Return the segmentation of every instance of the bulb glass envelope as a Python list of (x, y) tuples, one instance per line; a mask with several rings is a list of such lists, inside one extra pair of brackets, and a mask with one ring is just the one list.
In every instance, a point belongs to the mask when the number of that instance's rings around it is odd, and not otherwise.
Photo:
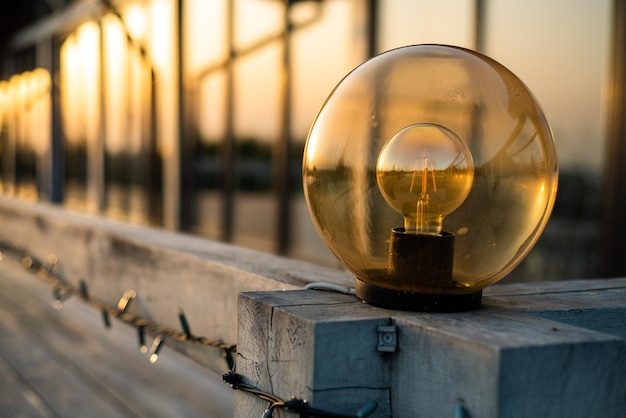
[(339, 260), (362, 281), (380, 287), (394, 289), (399, 287), (387, 273), (388, 267), (390, 230), (403, 225), (403, 216), (388, 204), (377, 183), (376, 168), (379, 155), (388, 141), (405, 128), (418, 124), (431, 124), (444, 127), (463, 141), (471, 153), (474, 169), (471, 189), (458, 209), (446, 215), (443, 221), (443, 231), (455, 234), (453, 277), (456, 286), (445, 284), (409, 289), (421, 293), (468, 293), (478, 291), (502, 278), (524, 258), (538, 239), (548, 220), (556, 196), (558, 168), (552, 133), (537, 100), (519, 78), (497, 62), (476, 52), (456, 47), (439, 45), (415, 45), (395, 49), (377, 56), (359, 66), (346, 76), (331, 93), (319, 112), (310, 130), (303, 158), (303, 185), (309, 211), (322, 239)]

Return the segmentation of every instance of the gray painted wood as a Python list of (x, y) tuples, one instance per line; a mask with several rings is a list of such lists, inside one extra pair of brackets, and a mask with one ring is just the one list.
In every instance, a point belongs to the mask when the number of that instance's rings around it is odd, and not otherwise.
[(139, 353), (135, 331), (124, 324), (113, 322), (111, 330), (106, 330), (99, 314), (76, 299), (68, 299), (60, 311), (51, 306), (52, 296), (49, 287), (6, 259), (0, 262), (0, 381), (0, 417), (175, 417), (232, 417), (234, 396), (231, 389), (221, 382), (221, 377), (167, 347), (163, 349), (157, 363), (151, 365), (146, 354)]
[[(368, 401), (380, 399), (379, 413), (389, 414), (390, 382), (385, 355), (377, 352), (378, 339), (377, 332), (378, 325), (387, 325), (390, 318), (382, 317), (353, 297), (314, 291), (295, 291), (291, 292), (274, 292), (244, 293), (239, 300), (240, 310), (239, 347), (237, 361), (237, 372), (247, 378), (247, 382), (287, 400), (292, 396), (307, 400), (315, 406), (319, 403), (329, 410), (338, 413), (353, 414)], [(238, 390), (236, 394), (236, 417), (258, 416), (268, 404)]]
[[(74, 212), (57, 206), (42, 204), (35, 205), (0, 197), (0, 239), (25, 249), (43, 261), (53, 254), (59, 260), (54, 270), (76, 286), (82, 278), (86, 282), (90, 295), (114, 306), (129, 287), (136, 290), (138, 296), (133, 306), (137, 314), (169, 327), (179, 329), (178, 308), (183, 307), (194, 334), (229, 343), (237, 343), (237, 295), (243, 291), (296, 289), (314, 281), (324, 281), (350, 286), (354, 280), (346, 273), (230, 245), (209, 241), (188, 235), (135, 226)], [(221, 352), (184, 344), (175, 347), (220, 374), (227, 369)]]
[[(622, 417), (626, 408), (626, 375), (624, 367), (624, 340), (617, 336), (541, 317), (540, 309), (526, 310), (522, 301), (509, 308), (509, 298), (487, 297), (483, 308), (473, 312), (445, 314), (397, 312), (366, 305), (349, 296), (313, 291), (245, 293), (240, 300), (240, 328), (238, 354), (238, 371), (252, 384), (286, 399), (292, 396), (309, 399), (315, 407), (348, 414), (369, 400), (378, 399), (382, 404), (375, 417), (453, 417), (456, 406), (463, 405), (472, 417)], [(377, 352), (377, 326), (391, 323), (397, 327), (398, 348), (396, 353)], [(257, 416), (268, 405), (243, 392), (237, 392), (235, 417)], [(567, 312), (584, 304), (577, 287), (569, 307), (566, 285), (560, 284), (560, 303), (550, 305), (552, 311)], [(626, 307), (626, 295), (619, 293), (615, 303)], [(533, 298), (523, 290), (510, 289), (510, 293), (520, 293), (526, 298)], [(595, 305), (595, 294), (588, 296), (590, 305)], [(618, 289), (625, 282), (619, 281), (614, 283)]]
[[(487, 290), (483, 309), (471, 313), (435, 314), (396, 312), (366, 305), (350, 296), (317, 291), (291, 291), (316, 280), (350, 286), (354, 283), (349, 274), (184, 235), (138, 227), (74, 213), (59, 207), (29, 204), (0, 198), (0, 240), (18, 245), (43, 260), (53, 253), (59, 261), (54, 270), (74, 284), (84, 278), (91, 295), (114, 306), (127, 288), (135, 289), (139, 295), (131, 308), (138, 314), (172, 328), (178, 328), (177, 308), (182, 307), (195, 334), (238, 344), (238, 371), (251, 383), (282, 397), (298, 396), (310, 400), (314, 406), (348, 414), (372, 399), (378, 399), (381, 405), (375, 416), (452, 416), (457, 405), (464, 405), (473, 417), (552, 417), (623, 416), (625, 406), (624, 332), (623, 310), (626, 305), (626, 279), (495, 286)], [(100, 336), (91, 341), (67, 330), (66, 323), (101, 322), (100, 314), (70, 316), (63, 321), (40, 328), (38, 319), (43, 313), (36, 304), (23, 311), (9, 290), (0, 292), (1, 315), (26, 319), (31, 334), (41, 341), (28, 351), (9, 346), (0, 358), (0, 369), (6, 371), (3, 382), (28, 382), (14, 399), (35, 416), (42, 416), (61, 407), (48, 399), (73, 399), (71, 395), (55, 394), (63, 388), (35, 389), (39, 373), (48, 373), (40, 382), (49, 386), (54, 377), (72, 370), (68, 382), (93, 366), (93, 360), (76, 360), (91, 352), (104, 359), (111, 353)], [(81, 383), (81, 400), (103, 393), (99, 388), (113, 386), (126, 372), (104, 361), (98, 378)], [(227, 368), (219, 351), (186, 345), (175, 346), (185, 354), (221, 373)], [(377, 328), (382, 325), (396, 325), (399, 349), (394, 353), (377, 352)], [(236, 392), (237, 417), (259, 416), (267, 405), (246, 394)], [(105, 407), (133, 412), (139, 407), (105, 391)], [(48, 350), (55, 352), (54, 361), (30, 375), (30, 363), (19, 358), (49, 358)], [(0, 328), (10, 340), (21, 341), (17, 323), (9, 318)], [(125, 386), (130, 394), (149, 382)], [(167, 395), (150, 395), (167, 405)], [(139, 408), (139, 416), (154, 414)], [(54, 323), (54, 315), (42, 315)], [(245, 292), (236, 306), (239, 293)]]

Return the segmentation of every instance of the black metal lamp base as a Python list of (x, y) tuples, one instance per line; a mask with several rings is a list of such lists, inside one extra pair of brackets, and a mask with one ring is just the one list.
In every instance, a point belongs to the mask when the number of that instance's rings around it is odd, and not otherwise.
[(381, 287), (367, 283), (357, 278), (356, 283), (356, 295), (366, 303), (385, 308), (397, 310), (424, 312), (456, 312), (473, 310), (477, 309), (481, 306), (482, 290), (477, 292), (458, 294), (434, 294), (416, 293), (394, 290)]

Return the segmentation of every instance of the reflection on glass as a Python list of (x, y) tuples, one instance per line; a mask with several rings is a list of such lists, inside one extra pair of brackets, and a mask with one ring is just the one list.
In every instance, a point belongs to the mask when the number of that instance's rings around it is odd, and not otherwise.
[(40, 168), (40, 161), (49, 147), (50, 130), (50, 77), (47, 70), (39, 68), (13, 76), (8, 82), (3, 83), (0, 93), (0, 126), (3, 137), (3, 146), (15, 151), (15, 159), (12, 163), (14, 171), (15, 191), (18, 197), (30, 200), (37, 200), (40, 189), (38, 182), (38, 175)]
[[(152, 101), (150, 57), (141, 54), (140, 50), (128, 43), (124, 26), (116, 17), (109, 15), (104, 19), (105, 49), (104, 53), (106, 74), (105, 87), (106, 118), (105, 129), (105, 176), (106, 212), (109, 216), (144, 224), (158, 224), (160, 210), (154, 211), (159, 208), (150, 206), (155, 203), (160, 204), (153, 194), (160, 191), (150, 186), (156, 181), (158, 183), (160, 167), (158, 159), (154, 159), (154, 132), (150, 122)], [(144, 38), (147, 13), (140, 5), (132, 5), (123, 12), (128, 30), (136, 43)]]
[[(235, 107), (233, 124), (235, 139), (235, 159), (234, 231), (233, 242), (248, 247), (271, 252), (275, 250), (278, 202), (273, 187), (274, 183), (273, 150), (280, 133), (280, 84), (281, 80), (280, 63), (280, 44), (273, 44), (260, 51), (237, 61), (234, 68), (234, 81), (237, 86), (234, 98)], [(263, 107), (249, 100), (248, 91), (263, 98)], [(258, 74), (263, 74), (262, 83)]]
[(389, 230), (403, 224), (402, 216), (388, 206), (377, 184), (375, 172), (377, 158), (387, 141), (403, 128), (420, 122), (444, 126), (464, 140), (471, 152), (474, 163), (474, 180), (466, 202), (444, 219), (443, 229), (455, 234), (454, 279), (461, 289), (479, 290), (503, 277), (527, 254), (546, 224), (556, 193), (557, 166), (552, 136), (544, 116), (531, 94), (516, 76), (495, 62), (463, 49), (426, 45), (394, 50), (373, 59), (355, 70), (337, 86), (320, 111), (308, 138), (303, 170), (304, 188), (312, 216), (324, 241), (345, 266), (362, 280), (385, 288), (389, 245)]
[(376, 166), (376, 175), (378, 186), (388, 204), (404, 216), (404, 231), (408, 233), (436, 235), (441, 234), (443, 218), (457, 209), (465, 200), (470, 191), (473, 181), (474, 166), (471, 154), (465, 143), (452, 132), (444, 127), (430, 124), (417, 124), (403, 128), (386, 143), (379, 154)]
[[(589, 277), (597, 275), (599, 235), (603, 127), (602, 82), (608, 61), (610, 1), (580, 2), (568, 8), (535, 0), (528, 2), (503, 1), (492, 4), (484, 17), (484, 50), (520, 73), (539, 97), (551, 119), (560, 150), (563, 186), (556, 203), (555, 214), (536, 249), (513, 274), (519, 279)], [(67, 145), (69, 200), (74, 203), (90, 199), (85, 190), (87, 156), (97, 127), (102, 125), (107, 156), (107, 183), (108, 209), (125, 219), (135, 216), (127, 213), (162, 207), (162, 203), (133, 197), (146, 193), (147, 164), (153, 185), (147, 187), (161, 195), (161, 156), (174, 160), (173, 145), (177, 140), (175, 0), (119, 1), (120, 10), (132, 37), (145, 43), (148, 59), (143, 61), (129, 45), (119, 20), (110, 13), (101, 18), (107, 91), (98, 93), (100, 32), (95, 21), (74, 30), (61, 47), (59, 83), (63, 134)], [(219, 166), (220, 147), (226, 136), (226, 61), (229, 57), (227, 1), (184, 0), (185, 77), (194, 103), (187, 110), (196, 119), (190, 137), (201, 143), (194, 166), (197, 170), (198, 228), (213, 231), (205, 236), (219, 239), (222, 223)], [(318, 109), (336, 82), (365, 57), (367, 34), (361, 1), (289, 2), (295, 29), (291, 37), (292, 105), (291, 119), (293, 144), (302, 143)], [(249, 140), (272, 145), (277, 136), (280, 84), (277, 76), (283, 41), (279, 36), (284, 24), (284, 1), (236, 0), (234, 10), (234, 60), (239, 67), (234, 84), (237, 132), (231, 135), (242, 146)], [(437, 41), (474, 48), (475, 24), (473, 1), (428, 0), (417, 2), (380, 2), (376, 43), (380, 51), (411, 43)], [(3, 185), (7, 194), (17, 180), (20, 190), (35, 190), (34, 175), (41, 177), (39, 157), (47, 152), (49, 132), (45, 99), (30, 102), (19, 99), (28, 88), (17, 78), (0, 82)], [(516, 164), (535, 164), (519, 158), (532, 152), (524, 147), (536, 129), (529, 120), (518, 120), (519, 126), (497, 131), (497, 136), (514, 138), (507, 156), (499, 156), (485, 145), (480, 151), (482, 161), (494, 160), (479, 167), (476, 187), (490, 188), (489, 174)], [(289, 251), (293, 256), (335, 265), (302, 208), (303, 196), (296, 194), (292, 203), (292, 244)], [(151, 64), (157, 75), (156, 138), (147, 141), (151, 78), (145, 74)], [(340, 162), (338, 171), (365, 179), (369, 173), (353, 171), (348, 158), (316, 166), (320, 173)], [(474, 118), (489, 121), (489, 113), (477, 108), (456, 114), (459, 125)], [(544, 203), (542, 194), (522, 201), (524, 210), (537, 211)], [(241, 53), (269, 36), (274, 39), (261, 48), (262, 57)], [(346, 156), (340, 140), (326, 150), (330, 155)], [(521, 15), (540, 19), (533, 31), (527, 31)], [(445, 112), (446, 104), (430, 99), (431, 113)], [(567, 16), (554, 37), (554, 16), (560, 13)], [(338, 111), (352, 112), (348, 107), (368, 107), (371, 103), (354, 101)], [(367, 237), (361, 235), (355, 244), (367, 249)], [(464, 100), (458, 91), (448, 91), (450, 99)], [(463, 138), (480, 137), (480, 133), (457, 132)], [(449, 76), (463, 81), (463, 70)], [(176, 185), (168, 184), (168, 194), (176, 193)], [(351, 215), (363, 218), (365, 208)], [(237, 215), (242, 226), (248, 214)], [(99, 112), (105, 115), (107, 121), (100, 125)], [(383, 124), (381, 134), (392, 135)], [(345, 125), (337, 136), (349, 132)], [(146, 149), (150, 156), (151, 164), (146, 163)], [(484, 230), (485, 237), (495, 233)], [(273, 205), (265, 204), (270, 213)]]
[(67, 141), (65, 151), (66, 204), (84, 209), (88, 208), (93, 209), (88, 201), (87, 190), (87, 164), (88, 144), (93, 144), (98, 140), (100, 125), (100, 114), (99, 110), (100, 98), (99, 88), (100, 84), (100, 58), (99, 54), (100, 32), (98, 26), (95, 22), (86, 22), (81, 25), (74, 34), (70, 35), (61, 47), (60, 82), (61, 111), (64, 137)]

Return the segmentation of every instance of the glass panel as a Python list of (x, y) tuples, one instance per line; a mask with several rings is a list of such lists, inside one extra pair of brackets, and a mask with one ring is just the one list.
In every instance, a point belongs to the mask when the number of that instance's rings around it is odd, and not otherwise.
[(5, 182), (7, 181), (5, 171), (6, 147), (7, 149), (8, 133), (9, 125), (12, 111), (11, 98), (11, 89), (9, 81), (0, 81), (0, 192), (5, 193), (6, 189)]
[(428, 43), (447, 44), (469, 48), (473, 48), (474, 32), (474, 0), (388, 0), (380, 3), (380, 32), (379, 45), (381, 51), (407, 45)]
[(131, 84), (129, 66), (129, 52), (126, 38), (122, 24), (114, 15), (107, 15), (103, 20), (103, 25), (105, 37), (104, 53), (106, 77), (105, 104), (106, 125), (105, 132), (105, 174), (106, 212), (108, 216), (124, 219), (127, 209), (128, 196), (126, 187), (128, 180), (127, 136), (131, 120), (128, 116), (131, 112), (129, 100), (131, 90)]
[(273, 188), (272, 149), (280, 133), (280, 102), (281, 74), (279, 66), (281, 58), (280, 44), (273, 43), (251, 56), (238, 60), (234, 68), (235, 86), (235, 112), (234, 116), (235, 130), (235, 182), (236, 188), (234, 222), (234, 242), (241, 245), (270, 252), (274, 250), (277, 220), (277, 200)]
[(195, 162), (196, 173), (195, 182), (195, 207), (196, 221), (195, 232), (203, 236), (213, 239), (217, 239), (221, 237), (222, 223), (221, 215), (220, 172), (221, 165), (219, 161), (220, 147), (226, 135), (226, 115), (225, 111), (226, 87), (226, 71), (215, 71), (200, 81), (196, 111), (200, 116), (198, 122), (198, 145)]
[(15, 184), (17, 196), (29, 200), (38, 200), (38, 174), (41, 164), (41, 158), (45, 155), (50, 139), (50, 77), (48, 71), (39, 68), (32, 71), (27, 71), (11, 78), (10, 82), (5, 84), (6, 89), (6, 113), (4, 119), (6, 126), (6, 134), (5, 141), (9, 139), (9, 135), (15, 146)]
[(543, 106), (554, 133), (560, 164), (559, 189), (554, 211), (546, 230), (535, 248), (524, 262), (511, 275), (511, 280), (550, 280), (592, 277), (599, 275), (599, 234), (601, 218), (601, 177), (605, 144), (604, 116), (606, 112), (603, 91), (609, 60), (611, 1), (573, 2), (562, 0), (548, 2), (536, 0), (522, 2), (508, 0), (487, 3), (486, 53), (506, 66), (520, 77), (530, 88)]
[(301, 28), (294, 31), (292, 42), (293, 72), (292, 151), (290, 158), (290, 173), (296, 190), (292, 191), (291, 200), (291, 243), (288, 254), (292, 257), (331, 267), (340, 267), (340, 264), (323, 243), (313, 224), (304, 200), (301, 173), (303, 148), (308, 131), (325, 99), (341, 79), (365, 58), (356, 54), (355, 50), (365, 51), (364, 39), (355, 37), (352, 26), (358, 24), (354, 4), (343, 1), (327, 1), (321, 4), (305, 3), (294, 7), (292, 16)]
[[(152, 158), (152, 171), (157, 175), (161, 175), (160, 165), (163, 166), (162, 177), (158, 178), (151, 177), (154, 193), (150, 193), (150, 209), (156, 213), (160, 211), (162, 199), (163, 223), (166, 228), (174, 228), (177, 216), (176, 201), (175, 197), (179, 186), (178, 179), (178, 165), (176, 152), (178, 137), (178, 93), (177, 89), (176, 28), (176, 3), (172, 0), (153, 0), (146, 5), (146, 35), (145, 42), (148, 52), (146, 64), (151, 66), (155, 75), (153, 96), (156, 119), (153, 126), (154, 132), (151, 140)], [(172, 198), (160, 199), (161, 194)]]
[[(88, 192), (87, 156), (92, 156), (104, 128), (108, 212), (118, 212), (127, 220), (146, 223), (148, 218), (176, 219), (174, 198), (161, 204), (160, 195), (176, 196), (179, 188), (177, 158), (178, 126), (175, 19), (175, 0), (125, 2), (122, 12), (132, 37), (145, 43), (146, 57), (128, 43), (120, 22), (111, 15), (103, 17), (106, 73), (103, 96), (100, 91), (100, 33), (97, 22), (82, 23), (66, 40), (60, 50), (60, 104), (66, 166), (66, 204), (88, 209), (98, 202)], [(511, 279), (549, 279), (595, 276), (597, 271), (600, 212), (601, 168), (603, 164), (605, 104), (602, 91), (609, 58), (611, 0), (590, 3), (556, 0), (552, 2), (503, 0), (485, 3), (484, 52), (515, 72), (538, 97), (554, 130), (561, 164), (560, 190), (552, 219), (540, 243)], [(233, 119), (235, 145), (234, 242), (269, 251), (275, 251), (278, 202), (274, 154), (282, 134), (283, 54), (284, 1), (234, 0), (233, 115), (227, 115), (228, 0), (185, 0), (186, 80), (190, 102), (185, 108), (195, 120), (192, 131), (195, 150), (197, 231), (211, 238), (224, 237), (219, 156)], [(315, 233), (301, 193), (300, 159), (305, 138), (316, 113), (335, 85), (365, 58), (367, 31), (363, 1), (328, 0), (321, 2), (289, 2), (294, 29), (291, 41), (291, 91), (289, 175), (296, 190), (292, 190), (289, 255), (334, 266), (338, 265)], [(474, 48), (475, 30), (475, 0), (388, 0), (379, 2), (379, 51), (416, 43), (445, 43)], [(3, 111), (2, 145), (5, 186), (16, 184), (35, 193), (39, 154), (43, 156), (50, 141), (49, 122), (33, 124), (51, 113), (43, 100), (22, 111), (13, 105), (10, 112)], [(5, 96), (19, 93), (20, 88), (4, 86)]]
[(196, 151), (193, 157), (194, 176), (193, 181), (193, 203), (192, 212), (194, 217), (191, 230), (195, 233), (211, 239), (221, 239), (224, 226), (222, 216), (221, 168), (220, 155), (227, 133), (227, 73), (225, 66), (228, 55), (228, 48), (226, 37), (229, 22), (227, 15), (227, 0), (208, 2), (204, 0), (189, 0), (185, 7), (185, 35), (187, 40), (185, 58), (187, 91), (190, 116), (192, 117), (191, 131)]
[[(152, 88), (151, 59), (150, 55), (142, 56), (138, 48), (128, 43), (123, 25), (116, 17), (109, 15), (102, 20), (106, 38), (104, 55), (106, 72), (105, 111), (106, 118), (105, 135), (106, 170), (105, 179), (107, 215), (144, 224), (160, 224), (160, 163), (155, 153), (155, 142), (153, 128), (151, 121), (152, 113), (151, 109), (153, 96)], [(128, 30), (136, 42), (144, 42), (147, 10), (136, 5), (131, 5), (124, 14)]]
[(185, 20), (186, 54), (185, 59), (188, 75), (193, 77), (204, 72), (207, 68), (220, 63), (227, 58), (228, 54), (225, 36), (228, 22), (226, 16), (227, 0), (216, 1), (196, 0), (188, 0), (185, 4)]
[(79, 27), (74, 34), (70, 35), (61, 48), (60, 76), (61, 80), (61, 108), (63, 131), (66, 143), (65, 153), (66, 187), (65, 203), (69, 206), (85, 209), (89, 209), (89, 204), (87, 200), (87, 149), (90, 143), (95, 143), (99, 134), (100, 123), (99, 116), (99, 63), (99, 52), (100, 32), (97, 24), (93, 22), (86, 22)]
[(235, 3), (234, 14), (235, 12), (235, 49), (245, 48), (257, 43), (267, 37), (281, 33), (283, 26), (284, 6), (285, 2), (281, 1), (255, 0), (233, 0)]

